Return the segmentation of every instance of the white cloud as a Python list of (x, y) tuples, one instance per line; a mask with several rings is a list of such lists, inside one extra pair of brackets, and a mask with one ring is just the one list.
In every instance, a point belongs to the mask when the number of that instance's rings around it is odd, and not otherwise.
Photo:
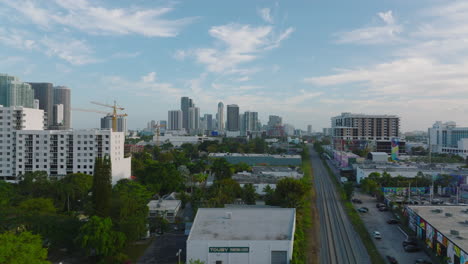
[(258, 58), (259, 54), (265, 51), (279, 47), (280, 43), (291, 35), (294, 30), (293, 28), (289, 28), (277, 35), (272, 26), (262, 26), (256, 27), (249, 25), (244, 25), (235, 23), (231, 23), (226, 25), (212, 27), (209, 31), (209, 34), (218, 41), (217, 45), (225, 48), (202, 48), (194, 50), (193, 54), (198, 62), (206, 65), (208, 71), (212, 72), (221, 73), (233, 70), (237, 65), (253, 61)]
[(111, 56), (114, 58), (122, 59), (135, 58), (141, 55), (141, 53), (139, 52), (118, 52), (116, 53), (115, 53)]
[(98, 62), (99, 60), (93, 57), (93, 51), (85, 42), (81, 40), (71, 39), (58, 39), (45, 37), (40, 40), (41, 45), (45, 48), (45, 53), (50, 56), (56, 56), (74, 65), (81, 65)]
[(136, 7), (124, 8), (108, 8), (96, 5), (96, 3), (85, 0), (59, 0), (45, 2), (26, 0), (19, 1), (15, 0), (5, 0), (4, 3), (25, 16), (23, 17), (44, 28), (49, 28), (54, 25), (64, 26), (76, 29), (86, 33), (119, 35), (135, 34), (153, 37), (173, 37), (178, 34), (181, 28), (194, 21), (195, 18), (185, 18), (172, 20), (163, 18), (163, 16), (174, 10), (170, 7), (152, 8), (140, 8)]
[(156, 74), (155, 72), (151, 72), (146, 75), (142, 76), (142, 80), (144, 83), (148, 83), (155, 82), (156, 80)]
[(270, 8), (263, 8), (258, 10), (259, 14), (264, 21), (268, 23), (273, 23), (273, 17), (272, 17)]
[(338, 43), (345, 43), (368, 44), (377, 44), (394, 42), (400, 40), (399, 36), (403, 30), (403, 26), (396, 23), (395, 19), (391, 10), (386, 12), (380, 12), (377, 14), (379, 18), (384, 25), (378, 26), (369, 26), (360, 28), (347, 32), (343, 32), (335, 34)]

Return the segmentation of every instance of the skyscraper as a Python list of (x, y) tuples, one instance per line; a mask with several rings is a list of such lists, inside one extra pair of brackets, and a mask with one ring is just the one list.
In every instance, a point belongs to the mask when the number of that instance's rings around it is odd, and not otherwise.
[[(127, 121), (126, 117), (122, 116), (116, 118), (117, 124), (117, 131), (113, 131), (116, 132), (124, 132), (124, 135), (127, 135)], [(102, 118), (101, 119), (101, 129), (112, 129), (113, 125), (112, 122), (112, 116), (109, 116), (109, 115)]]
[(205, 113), (204, 118), (206, 125), (206, 129), (209, 130), (213, 130), (213, 122), (212, 115), (210, 114), (206, 114)]
[(259, 123), (258, 118), (258, 112), (254, 112), (246, 111), (243, 116), (243, 119), (241, 119), (241, 123), (242, 122), (246, 132), (255, 131), (259, 131), (260, 129), (259, 125), (257, 124)]
[(71, 114), (70, 110), (71, 106), (71, 92), (70, 88), (63, 86), (57, 86), (55, 87), (54, 88), (54, 104), (62, 104), (63, 106), (63, 124), (62, 126), (58, 126), (58, 129), (70, 129), (71, 127)]
[(168, 125), (167, 130), (181, 130), (183, 129), (183, 125), (182, 123), (183, 119), (183, 115), (181, 110), (170, 110), (172, 111), (168, 111)]
[(183, 117), (182, 120), (182, 125), (188, 132), (189, 128), (189, 108), (194, 106), (193, 100), (188, 97), (181, 97), (181, 109)]
[(235, 104), (230, 104), (232, 105), (227, 105), (227, 131), (240, 131), (239, 108), (239, 106)]
[[(34, 91), (34, 98), (39, 100), (39, 109), (44, 110), (46, 117), (46, 126), (49, 130), (54, 124), (54, 120), (58, 118), (53, 116), (54, 100), (54, 92), (52, 83), (29, 83)], [(63, 112), (61, 117), (63, 120)]]
[(189, 133), (192, 134), (197, 134), (199, 129), (200, 129), (200, 109), (197, 107), (190, 107), (189, 110)]
[(221, 102), (219, 102), (218, 105), (218, 109), (216, 117), (218, 124), (218, 130), (220, 131), (224, 131), (224, 104)]
[(282, 118), (280, 116), (274, 115), (270, 115), (269, 117), (268, 126), (271, 128), (278, 127), (276, 126), (281, 126), (282, 124)]
[(312, 135), (312, 125), (308, 125), (307, 128), (307, 132), (309, 136)]
[(34, 90), (32, 89), (30, 84), (21, 82), (17, 77), (4, 74), (0, 74), (0, 104), (6, 107), (13, 106), (22, 106), (28, 108), (34, 108)]

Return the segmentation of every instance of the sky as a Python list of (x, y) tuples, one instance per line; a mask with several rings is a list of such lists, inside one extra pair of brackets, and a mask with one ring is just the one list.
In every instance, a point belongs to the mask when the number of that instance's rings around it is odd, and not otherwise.
[[(0, 72), (18, 76), (22, 81), (45, 82), (68, 86), (72, 89), (72, 107), (105, 111), (110, 110), (90, 103), (96, 101), (111, 104), (114, 100), (126, 110), (130, 129), (144, 128), (149, 120), (167, 120), (167, 110), (180, 109), (180, 96), (190, 96), (202, 113), (215, 114), (218, 101), (240, 105), (240, 111), (257, 111), (262, 122), (266, 123), (269, 115), (281, 115), (285, 123), (304, 129), (311, 123), (315, 132), (330, 126), (330, 118), (344, 112), (375, 114), (395, 114), (401, 116), (402, 131), (426, 130), (437, 120), (454, 120), (460, 125), (468, 125), (468, 1), (416, 0), (372, 0), (336, 1), (301, 0), (289, 1), (244, 0), (228, 1), (211, 0), (183, 1), (141, 0), (126, 1), (80, 0), (0, 0)], [(76, 128), (98, 128), (101, 114), (72, 111), (72, 125)]]

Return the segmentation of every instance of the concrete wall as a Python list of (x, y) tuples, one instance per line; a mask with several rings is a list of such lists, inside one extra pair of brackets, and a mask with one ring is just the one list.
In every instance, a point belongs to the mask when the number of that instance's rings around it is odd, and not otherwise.
[[(216, 264), (216, 261), (222, 261), (223, 264), (271, 264), (271, 251), (287, 251), (288, 259), (288, 264), (292, 257), (293, 245), (293, 241), (287, 240), (255, 241), (236, 240), (226, 241), (194, 240), (187, 240), (187, 264), (191, 260), (199, 260), (203, 261), (207, 264)], [(209, 253), (209, 247), (249, 247), (249, 253)]]

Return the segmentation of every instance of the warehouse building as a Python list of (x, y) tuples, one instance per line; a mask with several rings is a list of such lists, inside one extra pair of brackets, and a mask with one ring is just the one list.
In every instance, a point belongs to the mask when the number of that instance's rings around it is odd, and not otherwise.
[(468, 262), (468, 206), (411, 206), (406, 208), (406, 213), (409, 219), (409, 228), (413, 230), (417, 235), (417, 237), (423, 241), (427, 248), (433, 251), (438, 257), (446, 257), (451, 260), (446, 263), (460, 264), (464, 264)]
[(260, 154), (253, 154), (231, 153), (211, 153), (208, 157), (215, 158), (222, 158), (226, 159), (229, 163), (233, 164), (237, 164), (242, 162), (252, 166), (259, 165), (287, 166), (299, 166), (303, 163), (300, 155), (282, 155)]
[(295, 208), (199, 208), (187, 241), (187, 264), (191, 261), (200, 260), (207, 264), (289, 264), (292, 257), (295, 227)]

